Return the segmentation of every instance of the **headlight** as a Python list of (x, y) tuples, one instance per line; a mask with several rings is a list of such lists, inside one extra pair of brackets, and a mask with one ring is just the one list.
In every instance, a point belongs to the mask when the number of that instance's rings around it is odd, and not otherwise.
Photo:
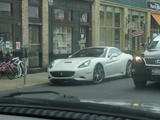
[(88, 60), (86, 61), (79, 66), (78, 68), (88, 67), (91, 61), (92, 60)]
[(142, 57), (138, 56), (136, 56), (135, 59), (135, 61), (141, 63), (142, 61)]
[(54, 61), (52, 62), (51, 63), (48, 67), (48, 68), (52, 68), (53, 67)]

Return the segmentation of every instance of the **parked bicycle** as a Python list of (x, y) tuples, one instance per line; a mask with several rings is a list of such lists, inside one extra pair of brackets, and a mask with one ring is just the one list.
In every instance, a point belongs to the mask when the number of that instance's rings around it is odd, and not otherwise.
[(11, 60), (12, 64), (16, 66), (18, 71), (18, 75), (15, 77), (20, 77), (24, 76), (24, 70), (25, 72), (24, 67), (24, 62), (19, 59), (19, 57), (16, 57)]
[(15, 78), (20, 78), (18, 77), (24, 76), (24, 65), (23, 61), (22, 61), (17, 57), (15, 58), (14, 58), (8, 61), (2, 62), (0, 65), (0, 77), (3, 75), (5, 75), (11, 80)]

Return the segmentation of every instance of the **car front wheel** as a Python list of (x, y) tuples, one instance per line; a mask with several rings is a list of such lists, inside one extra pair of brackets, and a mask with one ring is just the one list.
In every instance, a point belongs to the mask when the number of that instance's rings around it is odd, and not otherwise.
[(101, 64), (97, 64), (94, 69), (93, 76), (93, 83), (97, 84), (103, 81), (104, 79), (104, 75), (105, 77), (103, 66)]

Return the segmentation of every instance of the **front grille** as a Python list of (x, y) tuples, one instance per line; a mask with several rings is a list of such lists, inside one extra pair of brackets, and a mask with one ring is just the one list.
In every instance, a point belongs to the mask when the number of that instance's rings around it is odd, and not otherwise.
[(160, 65), (160, 58), (145, 58), (145, 60), (146, 64), (155, 65)]
[(58, 71), (54, 72), (51, 72), (51, 75), (54, 77), (69, 77), (73, 76), (75, 72), (71, 71)]

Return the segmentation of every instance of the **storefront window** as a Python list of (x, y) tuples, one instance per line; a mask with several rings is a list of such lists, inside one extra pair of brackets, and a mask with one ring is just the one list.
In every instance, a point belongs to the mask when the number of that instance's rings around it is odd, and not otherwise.
[(87, 32), (88, 34), (87, 29), (87, 27), (80, 27), (80, 39), (79, 43), (80, 49), (82, 49), (86, 47), (87, 37)]
[(12, 12), (11, 9), (12, 11), (11, 7), (11, 3), (0, 2), (0, 16), (11, 16)]
[(13, 34), (12, 36), (13, 32), (13, 25), (11, 24), (4, 24), (0, 23), (0, 51), (2, 51), (4, 56), (5, 55), (8, 53), (11, 53), (13, 49)]
[(122, 18), (121, 20), (122, 13), (122, 9), (118, 8), (116, 8), (108, 6), (101, 6), (100, 9), (100, 45), (114, 46), (120, 48), (121, 32), (122, 32), (121, 24)]
[(113, 8), (111, 7), (107, 7), (106, 10), (105, 14), (106, 12), (106, 19), (105, 17), (106, 23), (105, 21), (106, 26), (112, 26), (113, 24)]
[[(145, 43), (146, 42), (145, 37), (145, 18), (146, 14), (142, 12), (130, 10), (129, 9), (128, 22), (129, 27), (128, 32), (129, 38), (126, 42), (126, 47), (128, 46), (128, 49), (139, 50), (141, 49), (140, 45)], [(131, 45), (128, 45), (129, 43)]]
[(71, 10), (67, 12), (68, 21), (71, 22), (72, 20), (72, 11)]
[(40, 31), (40, 27), (39, 26), (35, 26), (31, 25), (33, 26), (29, 26), (29, 40), (30, 48), (29, 55), (30, 53), (29, 58), (29, 66), (33, 68), (36, 67), (40, 67), (41, 65), (41, 53), (42, 55), (41, 50), (41, 40), (40, 35), (41, 35)]
[(88, 21), (88, 13), (84, 12), (82, 12), (80, 18), (80, 22), (83, 23), (87, 23)]
[(59, 20), (63, 21), (65, 16), (64, 15), (64, 10), (60, 9), (56, 9), (55, 8), (54, 13), (55, 20)]
[(39, 14), (39, 7), (37, 6), (29, 6), (29, 17), (32, 18), (39, 18), (40, 17)]
[(60, 26), (56, 26), (55, 28), (54, 26), (53, 37), (53, 53), (56, 54), (70, 54), (72, 51), (72, 29), (71, 27), (67, 27), (63, 26), (64, 27)]
[(115, 10), (115, 24), (114, 22), (115, 26), (116, 27), (120, 27), (120, 22), (121, 18), (120, 20), (121, 17), (120, 10), (121, 9), (117, 8)]
[(100, 26), (103, 26), (104, 24), (104, 11), (100, 11)]
[(115, 29), (114, 33), (115, 32), (114, 36), (115, 34), (115, 41), (114, 39), (115, 44), (114, 42), (115, 46), (115, 47), (120, 48), (120, 29)]

